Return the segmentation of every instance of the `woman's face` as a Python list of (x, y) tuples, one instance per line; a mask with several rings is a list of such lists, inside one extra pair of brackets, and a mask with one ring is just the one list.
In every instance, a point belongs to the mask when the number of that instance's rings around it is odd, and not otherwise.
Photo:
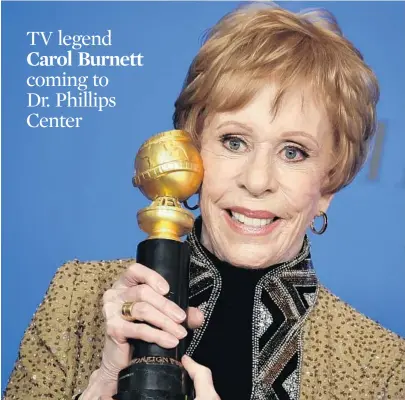
[(289, 91), (285, 96), (275, 118), (271, 112), (271, 105), (276, 93), (275, 87), (269, 85), (264, 87), (250, 103), (240, 110), (215, 114), (206, 121), (201, 140), (201, 153), (204, 163), (205, 173), (200, 195), (200, 204), (203, 220), (202, 243), (219, 258), (237, 266), (249, 268), (262, 268), (292, 259), (301, 249), (306, 230), (313, 219), (321, 211), (326, 211), (332, 196), (323, 196), (321, 191), (331, 159), (332, 140), (331, 129), (326, 113), (314, 100), (309, 92), (299, 88)]

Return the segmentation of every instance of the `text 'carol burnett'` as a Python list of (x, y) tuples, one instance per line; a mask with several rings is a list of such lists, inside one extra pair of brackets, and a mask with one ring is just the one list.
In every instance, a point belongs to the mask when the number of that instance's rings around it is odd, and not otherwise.
[(140, 53), (121, 56), (99, 55), (92, 55), (88, 52), (72, 52), (72, 50), (68, 50), (65, 55), (42, 55), (38, 52), (32, 52), (27, 55), (27, 63), (31, 66), (43, 67), (54, 66), (58, 66), (62, 67), (75, 65), (84, 67), (88, 66), (95, 67), (93, 66), (104, 67), (117, 67), (115, 66), (125, 67), (129, 66), (134, 67), (140, 67), (144, 66), (143, 61), (144, 56)]

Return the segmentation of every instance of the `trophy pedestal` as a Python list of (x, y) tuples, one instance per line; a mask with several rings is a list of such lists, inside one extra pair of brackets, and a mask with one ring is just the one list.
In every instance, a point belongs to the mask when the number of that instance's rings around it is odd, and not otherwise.
[[(178, 346), (172, 349), (165, 349), (155, 344), (136, 340), (128, 340), (133, 347), (132, 361), (130, 365), (119, 373), (118, 384), (118, 393), (112, 397), (116, 400), (180, 400), (191, 399), (190, 392), (192, 387), (188, 375), (180, 361), (186, 350), (186, 338), (181, 340)], [(177, 304), (183, 309), (187, 309), (188, 299), (189, 261), (190, 255), (188, 243), (167, 239), (150, 239), (142, 242), (138, 245), (137, 262), (147, 266), (156, 271), (167, 280), (171, 289), (166, 297)]]
[(161, 391), (150, 391), (147, 393), (129, 392), (125, 392), (113, 396), (113, 399), (118, 400), (185, 400), (189, 399), (188, 397), (183, 395), (175, 396), (171, 395), (167, 397), (168, 396), (167, 392), (161, 393)]
[(125, 384), (119, 385), (119, 393), (113, 397), (116, 400), (184, 400), (192, 397), (187, 397), (188, 388), (187, 387), (187, 373), (183, 368), (174, 364), (152, 364), (136, 364), (128, 367), (121, 371), (120, 377), (131, 376), (132, 378), (125, 378)]

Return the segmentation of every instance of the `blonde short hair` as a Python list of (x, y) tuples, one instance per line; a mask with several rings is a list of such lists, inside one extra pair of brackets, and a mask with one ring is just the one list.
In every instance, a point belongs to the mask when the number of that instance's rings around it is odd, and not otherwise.
[(323, 189), (323, 193), (334, 193), (350, 183), (359, 171), (367, 158), (370, 142), (376, 128), (376, 106), (379, 96), (379, 88), (375, 75), (365, 63), (361, 54), (343, 35), (333, 15), (323, 10), (294, 13), (273, 5), (264, 4), (239, 8), (223, 17), (208, 33), (205, 41), (190, 67), (182, 90), (175, 104), (175, 112), (173, 118), (175, 128), (187, 130), (198, 145), (205, 120), (210, 113), (235, 110), (246, 105), (263, 85), (264, 81), (272, 81), (277, 83), (279, 90), (273, 105), (275, 116), (285, 91), (295, 83), (308, 83), (312, 91), (325, 106), (333, 131), (335, 157), (329, 171), (329, 178)]

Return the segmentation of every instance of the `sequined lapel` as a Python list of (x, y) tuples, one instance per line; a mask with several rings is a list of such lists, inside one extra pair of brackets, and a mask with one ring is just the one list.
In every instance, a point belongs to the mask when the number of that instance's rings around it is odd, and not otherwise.
[(276, 267), (276, 271), (271, 271), (262, 278), (256, 287), (253, 314), (253, 385), (252, 400), (283, 399), (298, 399), (302, 351), (302, 327), (316, 300), (318, 289), (318, 281), (313, 269), (309, 253), (309, 244), (306, 238), (302, 251), (294, 260)]
[(212, 313), (221, 290), (221, 276), (209, 258), (200, 244), (196, 232), (195, 224), (194, 227), (187, 239), (191, 250), (191, 261), (190, 272), (189, 297), (190, 305), (197, 307), (204, 313), (204, 323), (200, 328), (193, 330), (190, 343), (187, 349), (187, 354), (191, 356), (199, 343), (208, 325)]
[[(318, 282), (311, 263), (309, 242), (306, 237), (303, 248), (296, 258), (289, 262), (278, 265), (261, 278), (256, 287), (253, 311), (252, 339), (253, 343), (252, 390), (251, 400), (287, 399), (292, 400), (298, 399), (299, 395), (301, 362), (302, 356), (302, 327), (316, 301), (318, 292)], [(191, 356), (198, 345), (207, 327), (221, 291), (221, 276), (199, 242), (195, 226), (187, 239), (191, 249), (190, 290), (190, 305), (198, 306), (205, 316), (204, 323), (200, 328), (193, 331), (187, 353)]]

